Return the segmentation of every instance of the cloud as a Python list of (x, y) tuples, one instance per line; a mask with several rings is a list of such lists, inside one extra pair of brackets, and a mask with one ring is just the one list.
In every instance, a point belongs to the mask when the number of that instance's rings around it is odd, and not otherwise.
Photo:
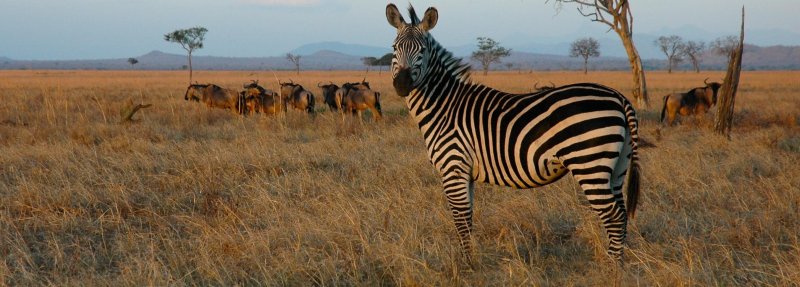
[(237, 2), (248, 4), (266, 6), (314, 6), (320, 4), (320, 0), (237, 0)]

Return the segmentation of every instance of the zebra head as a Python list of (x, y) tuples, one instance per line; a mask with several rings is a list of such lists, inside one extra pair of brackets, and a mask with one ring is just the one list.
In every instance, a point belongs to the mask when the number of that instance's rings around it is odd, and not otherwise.
[(414, 88), (418, 86), (426, 74), (428, 68), (426, 62), (430, 58), (431, 50), (430, 43), (434, 42), (428, 32), (435, 26), (438, 20), (438, 12), (435, 8), (431, 7), (427, 9), (422, 20), (418, 18), (413, 7), (409, 5), (409, 14), (412, 22), (407, 24), (394, 4), (388, 4), (386, 8), (386, 14), (389, 24), (397, 29), (397, 35), (393, 45), (393, 57), (391, 67), (392, 71), (393, 83), (398, 95), (405, 98)]

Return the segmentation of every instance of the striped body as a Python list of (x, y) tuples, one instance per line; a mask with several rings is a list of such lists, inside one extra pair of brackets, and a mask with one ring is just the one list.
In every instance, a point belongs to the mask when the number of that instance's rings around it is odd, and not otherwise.
[(577, 180), (606, 230), (610, 241), (608, 252), (613, 258), (621, 260), (628, 216), (622, 190), (627, 175), (629, 205), (633, 214), (638, 194), (639, 170), (637, 162), (638, 121), (631, 103), (617, 91), (599, 84), (586, 83), (563, 86), (531, 94), (508, 94), (470, 81), (468, 67), (439, 45), (427, 31), (435, 25), (438, 15), (434, 8), (429, 8), (421, 22), (410, 7), (412, 23), (406, 24), (391, 3), (387, 8), (387, 20), (398, 29), (392, 66), (394, 85), (399, 95), (405, 97), (406, 104), (421, 130), (431, 161), (442, 176), (443, 189), (452, 211), (465, 257), (470, 258), (474, 181), (519, 188), (531, 188), (549, 184), (569, 173)]
[[(596, 84), (576, 84), (538, 93), (521, 95), (504, 93), (481, 85), (459, 83), (454, 93), (441, 97), (439, 104), (429, 100), (421, 89), (406, 98), (406, 103), (423, 134), (431, 161), (442, 172), (456, 166), (476, 181), (519, 188), (539, 187), (553, 182), (566, 174), (565, 166), (571, 166), (573, 171), (596, 157), (617, 158), (619, 154), (600, 154), (591, 157), (591, 151), (598, 148), (621, 151), (624, 146), (624, 139), (629, 136), (624, 107), (626, 100), (613, 90)], [(433, 104), (437, 109), (425, 108)]]

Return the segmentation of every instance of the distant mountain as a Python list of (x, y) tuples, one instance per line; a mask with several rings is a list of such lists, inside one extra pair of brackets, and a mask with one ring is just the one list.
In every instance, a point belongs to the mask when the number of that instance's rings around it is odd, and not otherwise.
[(367, 56), (380, 57), (392, 51), (389, 47), (380, 47), (356, 44), (350, 44), (338, 42), (320, 42), (318, 43), (312, 43), (301, 46), (291, 51), (291, 53), (301, 55), (308, 55), (323, 51), (331, 51), (349, 55), (360, 56)]
[[(558, 51), (566, 51), (567, 43), (531, 45), (522, 48), (512, 47), (512, 54), (502, 60), (503, 64), (492, 64), (492, 70), (575, 70), (582, 69), (582, 61), (577, 58), (568, 57)], [(743, 70), (795, 70), (800, 69), (800, 46), (773, 46), (763, 47), (747, 44), (743, 57)], [(194, 55), (193, 66), (198, 70), (294, 70), (293, 64), (281, 56), (269, 57), (223, 57)], [(89, 60), (46, 61), (15, 60), (0, 56), (0, 69), (76, 69), (99, 70), (125, 70), (132, 69), (126, 58)], [(329, 49), (314, 50), (307, 45), (308, 54), (301, 53), (301, 70), (360, 70), (365, 68), (361, 60), (363, 56), (376, 54), (365, 54), (353, 55)], [(153, 51), (135, 58), (140, 61), (133, 68), (139, 70), (182, 70), (187, 63), (186, 55), (165, 53), (158, 51)], [(608, 53), (603, 46), (604, 40), (600, 40), (602, 57), (590, 59), (589, 64), (591, 70), (629, 70), (627, 59), (624, 53)], [(702, 56), (701, 69), (725, 69), (728, 59), (708, 52)], [(645, 56), (648, 45), (640, 45), (639, 49), (644, 59), (643, 64), (646, 70), (661, 70), (666, 66), (662, 56), (652, 57)], [(469, 56), (474, 49), (473, 45), (463, 45), (449, 48), (456, 56), (463, 57), (465, 62), (470, 62), (475, 70), (480, 70), (480, 64), (470, 61)], [(690, 63), (684, 61), (676, 69), (687, 70), (691, 69)], [(608, 38), (608, 45), (618, 42)], [(371, 48), (363, 45), (352, 45), (367, 49)], [(345, 47), (349, 44), (331, 46)], [(317, 47), (328, 47), (326, 44)], [(370, 47), (376, 50), (383, 48)], [(387, 51), (380, 51), (380, 55)]]
[[(232, 57), (200, 56), (196, 55), (192, 57), (194, 69), (202, 70), (293, 70), (295, 66), (284, 57)], [(57, 61), (18, 61), (14, 60), (0, 61), (0, 69), (77, 69), (100, 70), (126, 70), (132, 68), (125, 58), (117, 59), (83, 60)], [(363, 69), (364, 66), (359, 56), (354, 56), (326, 50), (327, 51), (319, 51), (309, 55), (303, 55), (301, 59), (301, 69), (325, 70), (330, 69), (355, 70)], [(139, 70), (182, 70), (187, 63), (187, 55), (182, 55), (165, 53), (160, 51), (153, 51), (136, 58), (140, 62), (133, 67)]]

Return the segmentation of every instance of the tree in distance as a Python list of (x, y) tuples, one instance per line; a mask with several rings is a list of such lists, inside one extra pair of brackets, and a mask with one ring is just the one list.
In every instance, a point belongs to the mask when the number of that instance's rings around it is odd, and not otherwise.
[(193, 72), (192, 65), (192, 54), (194, 50), (203, 48), (204, 37), (208, 29), (199, 26), (187, 29), (180, 29), (164, 35), (165, 41), (172, 42), (180, 44), (182, 48), (188, 52), (189, 83), (191, 84)]
[(366, 66), (366, 73), (370, 73), (369, 72), (370, 67), (378, 65), (377, 64), (378, 58), (374, 57), (362, 57), (361, 59), (363, 64)]
[(300, 61), (302, 56), (300, 55), (296, 55), (291, 53), (287, 53), (286, 55), (286, 59), (293, 63), (295, 67), (296, 73), (298, 76), (300, 73)]
[(131, 69), (133, 69), (134, 65), (138, 63), (139, 61), (135, 58), (131, 58), (133, 57), (129, 58), (128, 58), (127, 62), (131, 65)]
[(685, 45), (682, 38), (676, 35), (669, 36), (661, 36), (653, 43), (664, 53), (667, 58), (668, 66), (668, 73), (672, 73), (672, 70), (675, 65), (683, 60), (682, 53), (685, 49)]
[(599, 43), (594, 39), (590, 37), (576, 40), (571, 44), (570, 53), (570, 57), (582, 57), (584, 60), (584, 74), (588, 74), (588, 57), (600, 57), (599, 47)]
[(700, 42), (692, 41), (687, 41), (682, 52), (683, 55), (689, 58), (697, 74), (700, 72), (699, 65), (700, 61), (701, 61), (700, 57), (706, 51), (706, 46), (705, 42), (699, 41)]
[(502, 57), (506, 57), (510, 55), (511, 50), (503, 47), (499, 45), (499, 43), (492, 39), (487, 37), (478, 37), (478, 50), (473, 52), (471, 58), (481, 63), (483, 70), (483, 74), (487, 75), (491, 63), (499, 63)]
[(729, 36), (720, 37), (714, 40), (710, 45), (710, 49), (715, 53), (721, 56), (729, 57), (738, 46), (739, 42), (739, 38), (730, 34)]

